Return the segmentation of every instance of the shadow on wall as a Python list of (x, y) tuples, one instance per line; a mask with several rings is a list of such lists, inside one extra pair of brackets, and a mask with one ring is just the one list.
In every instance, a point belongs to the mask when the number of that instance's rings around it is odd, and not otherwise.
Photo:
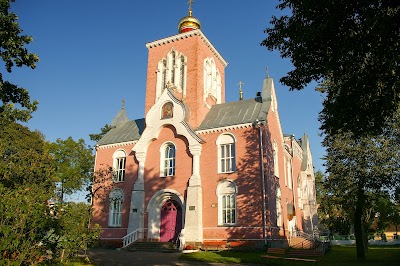
[(273, 150), (270, 132), (268, 126), (263, 126), (262, 132), (264, 175), (266, 220), (263, 224), (263, 209), (262, 182), (260, 158), (260, 147), (259, 128), (253, 127), (246, 130), (243, 135), (246, 143), (246, 149), (243, 157), (238, 159), (237, 170), (238, 176), (235, 182), (238, 188), (237, 203), (237, 226), (233, 227), (227, 229), (229, 240), (236, 241), (243, 239), (260, 239), (256, 242), (264, 242), (264, 229), (266, 232), (266, 237), (267, 241), (271, 241), (271, 239), (281, 239), (287, 242), (285, 238), (280, 236), (279, 233), (272, 232), (272, 227), (276, 227), (276, 187), (277, 181), (274, 175), (273, 154)]

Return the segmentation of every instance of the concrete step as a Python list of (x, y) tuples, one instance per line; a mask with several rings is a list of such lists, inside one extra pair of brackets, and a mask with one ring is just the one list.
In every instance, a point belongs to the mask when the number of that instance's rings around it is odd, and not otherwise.
[(128, 251), (134, 252), (135, 251), (159, 252), (167, 252), (165, 253), (173, 252), (177, 252), (178, 250), (177, 246), (175, 243), (167, 242), (135, 242), (125, 248)]
[(300, 237), (294, 237), (296, 238), (291, 238), (289, 246), (293, 248), (302, 249), (312, 249), (313, 247), (313, 242), (304, 238)]

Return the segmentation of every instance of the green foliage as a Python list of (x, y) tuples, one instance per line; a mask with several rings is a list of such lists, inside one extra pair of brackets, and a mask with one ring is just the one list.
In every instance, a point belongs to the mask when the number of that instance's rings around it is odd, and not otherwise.
[(332, 233), (332, 234), (347, 235), (350, 233), (350, 229), (352, 224), (352, 217), (353, 215), (352, 210), (347, 208), (342, 205), (343, 202), (342, 197), (339, 193), (335, 193), (329, 190), (329, 187), (326, 186), (326, 181), (327, 179), (321, 171), (318, 171), (315, 175), (315, 182), (317, 201), (319, 205), (318, 210), (318, 218), (320, 226), (322, 225)]
[(60, 198), (62, 202), (65, 194), (71, 194), (81, 189), (90, 183), (93, 174), (92, 171), (94, 163), (94, 158), (91, 148), (86, 146), (85, 141), (82, 139), (75, 141), (70, 137), (65, 140), (58, 139), (53, 143), (49, 143), (48, 148), (56, 164), (56, 179), (60, 185)]
[(11, 265), (34, 264), (51, 258), (51, 247), (43, 239), (49, 229), (54, 226), (54, 221), (49, 213), (48, 202), (54, 195), (54, 186), (51, 178), (54, 172), (51, 156), (46, 152), (44, 140), (39, 132), (32, 132), (27, 128), (15, 123), (0, 125), (0, 237), (0, 259)]
[(0, 181), (5, 187), (14, 188), (26, 184), (39, 184), (45, 189), (52, 190), (53, 183), (50, 177), (54, 174), (54, 167), (52, 158), (46, 151), (45, 144), (41, 134), (38, 132), (32, 132), (27, 128), (15, 123), (11, 123), (7, 125), (0, 125)]
[[(0, 0), (0, 56), (4, 63), (7, 72), (11, 73), (14, 66), (19, 67), (26, 66), (34, 69), (39, 59), (37, 55), (29, 52), (24, 46), (28, 44), (33, 40), (31, 36), (21, 35), (22, 31), (17, 22), (18, 18), (16, 14), (12, 12), (9, 12), (11, 0)], [(0, 98), (1, 102), (0, 109), (0, 123), (9, 123), (7, 122), (18, 120), (26, 122), (31, 118), (31, 113), (37, 109), (38, 102), (36, 101), (31, 102), (29, 94), (27, 90), (9, 82), (4, 80), (1, 72), (0, 74)], [(18, 104), (21, 108), (16, 108), (14, 104)]]
[(374, 203), (374, 213), (376, 213), (378, 217), (377, 222), (377, 226), (380, 230), (379, 231), (380, 233), (384, 233), (386, 228), (390, 225), (393, 224), (395, 225), (400, 224), (400, 206), (393, 201), (393, 200), (388, 193), (381, 193), (376, 196), (376, 199)]
[(302, 89), (313, 81), (330, 84), (325, 90), (327, 96), (320, 119), (322, 123), (321, 129), (327, 134), (349, 131), (356, 135), (371, 134), (379, 134), (385, 122), (395, 111), (400, 101), (400, 81), (398, 77), (400, 72), (400, 1), (382, 0), (350, 1), (346, 0), (326, 1), (312, 0), (314, 1), (280, 0), (279, 9), (287, 11), (285, 15), (271, 19), (272, 27), (265, 30), (268, 36), (261, 44), (271, 50), (279, 50), (283, 58), (289, 58), (295, 68), (280, 80), (291, 89)]
[(356, 136), (350, 132), (339, 132), (334, 135), (327, 135), (324, 140), (324, 144), (327, 148), (326, 163), (327, 170), (330, 174), (327, 178), (325, 185), (330, 192), (333, 200), (349, 213), (353, 213), (352, 218), (354, 225), (357, 247), (357, 257), (361, 259), (365, 258), (366, 240), (366, 232), (371, 222), (374, 213), (372, 208), (377, 196), (384, 192), (393, 195), (398, 189), (400, 185), (400, 155), (399, 151), (400, 129), (400, 109), (397, 109), (395, 114), (391, 118), (386, 120), (381, 134), (373, 137), (368, 135)]
[(67, 261), (75, 258), (79, 251), (83, 251), (86, 253), (89, 246), (93, 244), (98, 240), (100, 233), (100, 228), (98, 224), (93, 225), (90, 223), (90, 219), (92, 210), (90, 205), (83, 203), (78, 203), (70, 202), (70, 203), (55, 205), (55, 210), (58, 223), (58, 229), (48, 236), (49, 239), (56, 239), (58, 253), (61, 261)]
[(101, 127), (101, 132), (97, 134), (89, 134), (90, 140), (98, 142), (104, 135), (112, 129), (112, 127), (107, 124), (102, 128)]

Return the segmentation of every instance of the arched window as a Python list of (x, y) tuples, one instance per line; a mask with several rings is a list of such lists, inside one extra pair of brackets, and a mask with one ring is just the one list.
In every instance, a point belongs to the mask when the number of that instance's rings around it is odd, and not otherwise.
[(110, 227), (120, 227), (122, 224), (122, 207), (123, 203), (124, 195), (123, 191), (121, 189), (117, 188), (112, 190), (109, 195), (110, 204), (109, 211), (109, 221), (108, 223)]
[(302, 187), (301, 176), (299, 175), (297, 179), (297, 188), (298, 200), (298, 204), (300, 209), (303, 209), (303, 196), (302, 194), (303, 192), (301, 188)]
[(276, 188), (276, 223), (277, 227), (281, 227), (282, 225), (282, 219), (281, 202), (281, 191), (279, 185), (277, 185)]
[(288, 189), (292, 189), (292, 172), (291, 159), (287, 158), (289, 159), (286, 159), (286, 165), (287, 181), (287, 186), (290, 188)]
[(160, 175), (164, 177), (170, 176), (174, 176), (176, 167), (175, 168), (176, 160), (176, 148), (174, 144), (169, 142), (163, 145), (162, 145), (160, 150), (161, 154), (161, 171)]
[(235, 146), (235, 139), (233, 135), (229, 134), (224, 134), (219, 136), (217, 140), (219, 165), (218, 167), (219, 173), (228, 173), (236, 171)]
[(117, 150), (113, 155), (113, 159), (114, 177), (114, 181), (117, 182), (123, 182), (124, 180), (125, 174), (126, 158), (126, 154), (124, 150)]
[(161, 90), (162, 92), (165, 88), (167, 83), (167, 61), (168, 60), (164, 59), (162, 61), (162, 81)]
[(203, 65), (204, 73), (204, 102), (206, 102), (206, 100), (210, 95), (210, 97), (215, 99), (217, 103), (221, 103), (221, 90), (222, 84), (221, 77), (219, 71), (216, 66), (215, 62), (213, 58), (208, 58), (204, 59), (204, 67)]
[(237, 189), (235, 183), (228, 180), (224, 180), (219, 183), (217, 187), (218, 205), (218, 225), (235, 225), (237, 221), (236, 202)]
[(187, 60), (185, 55), (173, 49), (168, 53), (165, 58), (163, 58), (158, 62), (156, 74), (156, 100), (160, 97), (167, 85), (171, 86), (184, 95), (186, 94), (186, 60)]
[(273, 152), (274, 168), (274, 175), (277, 177), (279, 177), (279, 172), (278, 155), (278, 146), (276, 141), (274, 139), (273, 148)]

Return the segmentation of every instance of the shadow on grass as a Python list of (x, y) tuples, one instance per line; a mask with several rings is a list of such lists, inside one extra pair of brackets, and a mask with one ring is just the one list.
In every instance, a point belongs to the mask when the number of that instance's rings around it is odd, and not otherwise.
[[(356, 257), (356, 250), (355, 246), (333, 246), (331, 250), (327, 252), (324, 256), (317, 258), (319, 266), (330, 265), (338, 265), (342, 266), (349, 265), (383, 265), (385, 266), (400, 265), (400, 246), (373, 247), (369, 247), (367, 255), (367, 260), (363, 262), (357, 262)], [(202, 262), (205, 266), (208, 263), (248, 263), (264, 265), (293, 265), (292, 261), (287, 262), (276, 259), (268, 260), (260, 256), (267, 254), (264, 252), (247, 252), (225, 251), (220, 251), (218, 252), (200, 252), (183, 254), (179, 257), (181, 261), (191, 261)], [(294, 265), (308, 265), (308, 263), (299, 262), (295, 262)]]
[(208, 263), (250, 263), (254, 264), (275, 265), (280, 265), (280, 261), (272, 262), (273, 261), (268, 262), (260, 256), (266, 254), (266, 252), (246, 252), (232, 251), (228, 250), (226, 251), (210, 251), (190, 253), (182, 254), (179, 259), (181, 261), (192, 261), (201, 262), (205, 265)]

